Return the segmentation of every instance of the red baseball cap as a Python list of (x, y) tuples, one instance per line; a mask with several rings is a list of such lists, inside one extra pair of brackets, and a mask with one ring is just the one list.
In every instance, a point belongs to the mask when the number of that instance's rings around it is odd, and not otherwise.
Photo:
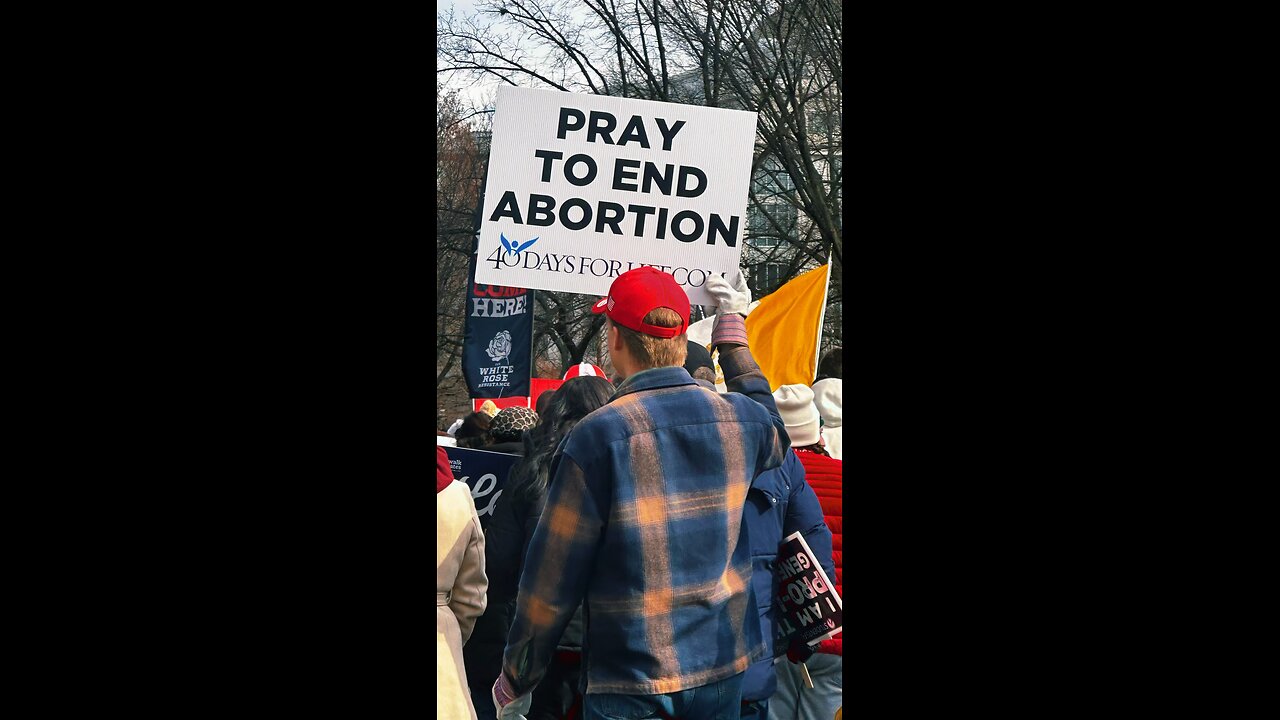
[[(647, 265), (627, 271), (618, 276), (611, 285), (608, 296), (602, 299), (593, 306), (593, 313), (606, 313), (608, 318), (619, 325), (641, 333), (661, 338), (672, 338), (687, 331), (690, 312), (690, 305), (687, 294), (675, 281), (672, 275)], [(679, 326), (670, 328), (653, 325), (642, 322), (644, 317), (655, 308), (668, 308), (677, 313), (682, 321)]]

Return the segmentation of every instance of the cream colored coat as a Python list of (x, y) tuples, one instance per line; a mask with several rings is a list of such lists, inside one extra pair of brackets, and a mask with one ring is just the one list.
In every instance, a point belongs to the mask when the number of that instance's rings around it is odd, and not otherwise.
[[(462, 648), (486, 606), (487, 579), (485, 573), (484, 536), (469, 488), (466, 484), (456, 480), (437, 494), (437, 572), (436, 577), (437, 595), (436, 619), (437, 639), (437, 717), (441, 720), (477, 720), (470, 698), (464, 665)], [(451, 597), (447, 604), (441, 604), (441, 594), (449, 593)]]
[(832, 458), (842, 460), (842, 435), (843, 427), (835, 427), (825, 426), (820, 429), (825, 448)]

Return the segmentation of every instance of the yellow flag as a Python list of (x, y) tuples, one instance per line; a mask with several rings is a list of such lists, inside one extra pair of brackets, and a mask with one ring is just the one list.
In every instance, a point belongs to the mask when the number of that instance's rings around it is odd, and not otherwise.
[(758, 306), (748, 314), (745, 322), (751, 354), (759, 365), (775, 391), (784, 384), (812, 384), (816, 373), (817, 352), (826, 297), (829, 263), (796, 277), (760, 301)]

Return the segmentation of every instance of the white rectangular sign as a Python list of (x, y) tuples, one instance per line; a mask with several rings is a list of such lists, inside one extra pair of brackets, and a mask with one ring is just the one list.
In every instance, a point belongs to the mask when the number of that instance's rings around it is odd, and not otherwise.
[(737, 269), (747, 222), (746, 214), (756, 122), (756, 113), (698, 106), (502, 86), (498, 91), (476, 269), (477, 283), (605, 296), (616, 275), (646, 264), (671, 273), (696, 305), (714, 304), (704, 287), (709, 273), (731, 274)]

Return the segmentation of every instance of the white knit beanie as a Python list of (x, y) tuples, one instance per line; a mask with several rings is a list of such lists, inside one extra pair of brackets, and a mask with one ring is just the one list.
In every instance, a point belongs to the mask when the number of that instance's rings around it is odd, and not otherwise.
[(773, 395), (793, 447), (803, 447), (815, 444), (819, 441), (819, 413), (813, 402), (814, 393), (808, 386), (799, 384), (781, 386)]
[(814, 383), (812, 387), (814, 394), (814, 402), (823, 420), (824, 426), (833, 428), (842, 426), (842, 380), (837, 378), (829, 378)]

